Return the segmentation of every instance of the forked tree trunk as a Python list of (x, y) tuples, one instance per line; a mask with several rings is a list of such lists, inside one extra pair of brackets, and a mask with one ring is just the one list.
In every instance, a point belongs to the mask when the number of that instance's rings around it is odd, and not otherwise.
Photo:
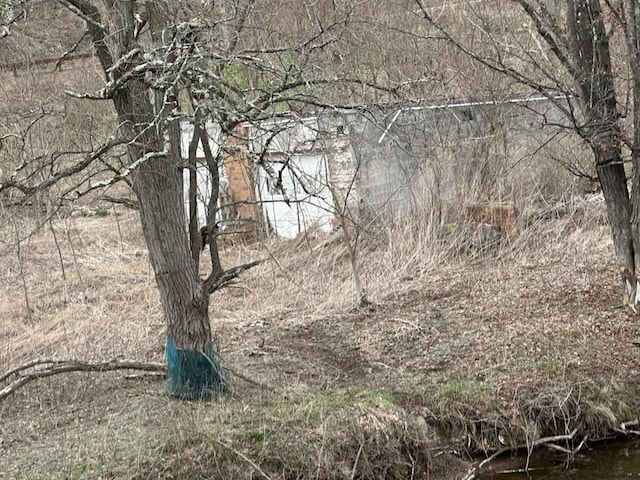
[[(178, 144), (179, 130), (173, 133), (173, 141), (167, 142), (159, 132), (164, 129), (148, 128), (155, 116), (154, 108), (142, 84), (134, 81), (115, 95), (114, 102), (123, 133), (137, 140), (128, 147), (131, 163), (138, 161), (150, 152), (163, 152), (168, 143), (168, 153), (156, 156), (141, 163), (132, 173), (132, 186), (139, 200), (141, 222), (160, 295), (167, 328), (167, 355), (168, 369), (165, 392), (171, 396), (187, 399), (205, 399), (226, 389), (212, 337), (208, 311), (209, 297), (199, 276), (197, 267), (191, 255), (183, 203), (183, 176)], [(179, 128), (175, 123), (168, 130)]]
[[(183, 166), (180, 157), (179, 127), (176, 120), (168, 121), (168, 117), (177, 109), (177, 102), (171, 99), (179, 82), (169, 82), (155, 90), (148, 89), (143, 80), (159, 74), (154, 70), (131, 76), (132, 68), (143, 66), (149, 59), (140, 54), (137, 40), (138, 12), (144, 3), (131, 0), (100, 2), (81, 0), (65, 0), (65, 4), (84, 20), (106, 79), (112, 84), (126, 78), (113, 92), (112, 100), (118, 116), (119, 133), (127, 142), (132, 187), (139, 201), (141, 222), (160, 295), (167, 328), (167, 354), (168, 368), (166, 388), (167, 395), (190, 399), (207, 398), (227, 388), (220, 367), (212, 337), (208, 311), (209, 293), (199, 276), (196, 263), (192, 257), (183, 204)], [(174, 47), (180, 44), (174, 42), (170, 4), (167, 0), (147, 0), (144, 5), (152, 41), (157, 48), (155, 54), (163, 53), (169, 66), (176, 57), (167, 41)]]

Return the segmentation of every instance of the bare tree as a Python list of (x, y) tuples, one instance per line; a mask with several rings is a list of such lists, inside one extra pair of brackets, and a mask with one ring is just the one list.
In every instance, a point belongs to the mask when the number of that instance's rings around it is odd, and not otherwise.
[[(595, 167), (605, 198), (623, 289), (624, 302), (635, 308), (639, 301), (638, 288), (640, 269), (640, 234), (639, 226), (640, 202), (637, 192), (640, 187), (640, 175), (638, 167), (640, 87), (638, 29), (640, 25), (640, 7), (633, 0), (513, 0), (507, 4), (492, 1), (479, 6), (476, 2), (461, 3), (457, 18), (441, 9), (430, 7), (421, 0), (415, 0), (416, 11), (450, 43), (489, 71), (498, 72), (530, 91), (540, 92), (554, 100), (567, 119), (565, 126), (579, 135), (591, 149)], [(633, 194), (630, 201), (625, 167), (627, 147), (630, 152), (633, 169)], [(633, 116), (632, 138), (627, 135), (624, 118)], [(463, 35), (462, 23), (467, 29)]]
[[(129, 184), (138, 201), (141, 222), (160, 295), (167, 329), (167, 394), (182, 398), (208, 398), (227, 389), (229, 384), (217, 356), (209, 316), (210, 296), (260, 260), (224, 270), (219, 260), (215, 229), (220, 158), (226, 147), (226, 139), (239, 123), (260, 121), (282, 110), (324, 107), (323, 88), (337, 84), (369, 88), (365, 82), (322, 69), (327, 47), (335, 43), (344, 29), (351, 9), (333, 10), (320, 19), (309, 13), (300, 28), (291, 33), (259, 24), (268, 3), (255, 0), (229, 0), (221, 2), (172, 2), (168, 0), (60, 0), (56, 1), (83, 22), (89, 39), (103, 75), (103, 85), (94, 92), (66, 90), (69, 96), (87, 101), (110, 102), (115, 113), (116, 130), (101, 144), (29, 157), (26, 140), (22, 142), (22, 159), (0, 186), (0, 191), (19, 190), (25, 199), (47, 189), (55, 188), (60, 203), (123, 180)], [(186, 222), (183, 201), (183, 167), (195, 167), (180, 157), (180, 119), (189, 118), (196, 126), (191, 151), (202, 145), (211, 174), (213, 194), (207, 217), (207, 242), (211, 249), (211, 271), (202, 279), (199, 265), (200, 237), (196, 234), (197, 222)], [(25, 30), (42, 4), (34, 1), (24, 19), (12, 15), (11, 23), (23, 21)], [(204, 125), (208, 118), (220, 126), (220, 138), (210, 139)], [(210, 149), (211, 142), (221, 145), (218, 150)]]

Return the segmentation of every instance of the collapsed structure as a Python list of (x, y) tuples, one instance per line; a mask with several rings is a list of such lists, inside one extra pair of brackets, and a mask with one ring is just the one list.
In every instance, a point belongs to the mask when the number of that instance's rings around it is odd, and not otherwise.
[[(556, 104), (568, 101), (563, 97), (535, 97), (502, 101), (466, 102), (367, 109), (359, 108), (324, 111), (302, 118), (291, 114), (252, 124), (242, 124), (228, 137), (222, 138), (219, 127), (211, 123), (207, 125), (212, 150), (219, 158), (221, 189), (218, 208), (220, 225), (230, 233), (247, 237), (260, 232), (271, 232), (284, 237), (294, 237), (312, 225), (326, 231), (333, 228), (340, 216), (354, 222), (385, 222), (401, 220), (414, 212), (425, 212), (441, 223), (450, 222), (465, 206), (477, 216), (478, 207), (487, 204), (512, 204), (516, 202), (512, 184), (505, 180), (508, 170), (516, 168), (520, 162), (540, 155), (563, 146), (562, 115)], [(210, 195), (209, 171), (201, 160), (198, 169), (199, 223), (204, 225), (206, 208)], [(185, 121), (182, 125), (182, 156), (186, 158), (194, 127)], [(509, 224), (515, 226), (513, 215), (509, 214)]]

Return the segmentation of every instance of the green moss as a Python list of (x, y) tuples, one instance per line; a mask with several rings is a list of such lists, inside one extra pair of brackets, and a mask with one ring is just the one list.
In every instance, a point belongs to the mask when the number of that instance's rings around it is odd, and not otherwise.
[(98, 207), (95, 212), (95, 216), (103, 218), (109, 216), (109, 210), (102, 207)]

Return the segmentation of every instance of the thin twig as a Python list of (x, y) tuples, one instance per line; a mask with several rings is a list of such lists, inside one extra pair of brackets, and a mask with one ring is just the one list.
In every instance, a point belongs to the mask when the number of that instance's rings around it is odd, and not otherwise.
[(264, 472), (258, 465), (246, 456), (241, 452), (227, 444), (218, 440), (213, 439), (214, 443), (215, 443), (233, 452), (234, 453), (250, 465), (267, 480), (271, 480), (271, 477)]
[(225, 369), (235, 376), (253, 385), (269, 391), (273, 392), (276, 390), (275, 389), (261, 382), (252, 379), (228, 367), (225, 367)]
[(461, 480), (472, 480), (476, 479), (476, 468), (472, 468), (468, 471), (467, 475)]
[(121, 228), (120, 223), (118, 218), (118, 214), (115, 209), (115, 206), (112, 206), (112, 213), (114, 217), (116, 222), (119, 235), (119, 241), (120, 253), (124, 252), (123, 251), (123, 237)]
[(640, 436), (640, 431), (636, 430), (624, 429), (613, 429), (617, 432), (628, 437), (633, 436)]
[(364, 442), (363, 441), (360, 445), (356, 458), (354, 462), (351, 474), (351, 480), (354, 480), (357, 470), (357, 466), (364, 446)]
[(64, 264), (63, 256), (61, 250), (54, 227), (52, 221), (51, 217), (49, 217), (49, 221), (48, 221), (50, 228), (58, 254), (58, 255), (60, 262), (61, 270), (63, 281), (67, 282), (66, 281), (66, 274)]
[(14, 219), (13, 224), (14, 228), (16, 237), (16, 249), (19, 267), (21, 281), (25, 300), (25, 304), (27, 313), (27, 317), (29, 321), (33, 321), (32, 316), (32, 311), (29, 300), (28, 288), (27, 287), (24, 270), (22, 253), (21, 250), (21, 239), (19, 238), (19, 234), (16, 222)]
[(68, 50), (63, 53), (57, 60), (54, 67), (54, 71), (58, 71), (61, 67), (62, 62), (69, 59), (72, 54), (75, 53), (78, 48), (86, 36), (88, 32), (84, 31), (82, 35), (78, 41)]
[(71, 219), (68, 225), (65, 225), (65, 231), (69, 244), (71, 248), (73, 261), (80, 284), (84, 287), (84, 283), (79, 266), (77, 259), (76, 251), (72, 240), (71, 233)]
[[(252, 379), (230, 368), (230, 367), (225, 366), (221, 367), (226, 371), (239, 378), (253, 385), (269, 391), (271, 392), (275, 392), (275, 389), (261, 382)], [(214, 350), (214, 354), (217, 358), (221, 366), (225, 363), (222, 358), (218, 352)], [(218, 365), (212, 361), (212, 359), (205, 355), (213, 367), (217, 369)], [(223, 376), (219, 371), (220, 378), (224, 378), (224, 374)]]

